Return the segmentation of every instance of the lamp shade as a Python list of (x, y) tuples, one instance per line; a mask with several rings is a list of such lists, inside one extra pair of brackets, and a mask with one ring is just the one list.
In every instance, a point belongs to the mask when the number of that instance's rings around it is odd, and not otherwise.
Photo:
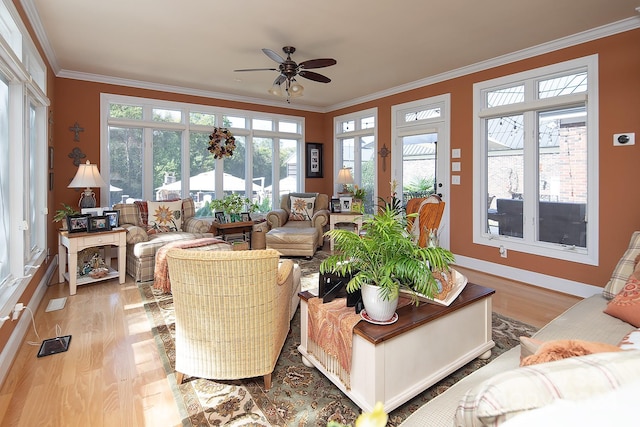
[(95, 195), (91, 189), (91, 187), (105, 187), (106, 184), (102, 178), (96, 164), (91, 164), (88, 159), (85, 164), (80, 164), (77, 173), (67, 188), (85, 188), (78, 205), (82, 208), (92, 208), (96, 206), (96, 202)]
[(354, 180), (350, 170), (350, 168), (344, 167), (340, 169), (335, 183), (345, 185), (353, 184)]

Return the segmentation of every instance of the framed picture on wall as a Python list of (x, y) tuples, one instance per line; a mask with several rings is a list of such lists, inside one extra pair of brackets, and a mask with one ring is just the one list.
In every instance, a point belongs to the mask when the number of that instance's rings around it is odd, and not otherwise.
[(306, 143), (306, 178), (323, 178), (323, 173), (322, 152), (323, 148), (322, 144), (316, 143)]

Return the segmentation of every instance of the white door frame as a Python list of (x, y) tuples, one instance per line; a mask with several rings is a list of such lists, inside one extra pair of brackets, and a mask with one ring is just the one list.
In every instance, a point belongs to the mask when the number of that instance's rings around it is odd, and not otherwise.
[[(440, 246), (446, 249), (450, 249), (450, 197), (450, 171), (449, 167), (450, 159), (450, 93), (433, 97), (392, 106), (392, 127), (391, 131), (392, 149), (391, 178), (397, 182), (398, 189), (402, 189), (402, 166), (403, 162), (402, 147), (402, 137), (422, 133), (438, 133), (436, 164), (437, 178), (436, 194), (442, 194), (442, 199), (446, 202), (439, 232), (439, 240)], [(412, 121), (405, 121), (406, 112), (415, 111), (430, 110), (440, 109), (440, 116)]]

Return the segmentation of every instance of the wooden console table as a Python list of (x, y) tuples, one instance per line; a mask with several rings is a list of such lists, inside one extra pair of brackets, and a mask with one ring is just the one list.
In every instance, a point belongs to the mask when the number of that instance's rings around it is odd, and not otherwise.
[[(119, 283), (124, 285), (125, 281), (126, 257), (126, 230), (123, 228), (115, 228), (110, 231), (98, 232), (92, 232), (70, 233), (61, 230), (58, 235), (59, 273), (59, 283), (63, 283), (66, 278), (68, 280), (70, 289), (70, 295), (75, 295), (77, 290), (77, 286), (80, 285), (119, 277)], [(77, 253), (85, 248), (104, 246), (105, 256), (105, 262), (110, 271), (106, 276), (99, 278), (92, 278), (88, 276), (77, 278)], [(118, 271), (111, 269), (111, 246), (118, 246)], [(67, 262), (67, 253), (68, 255), (69, 273), (66, 272)]]
[(383, 326), (371, 324), (361, 320), (355, 327), (353, 332), (352, 359), (349, 390), (341, 381), (338, 376), (330, 372), (308, 351), (308, 309), (307, 300), (315, 296), (307, 291), (300, 293), (301, 301), (301, 343), (298, 349), (306, 366), (317, 368), (345, 394), (364, 411), (371, 412), (378, 401), (382, 402), (387, 413), (393, 410), (477, 357), (488, 358), (494, 345), (492, 338), (492, 306), (491, 301), (494, 290), (469, 283), (456, 300), (448, 307), (425, 302), (421, 302), (419, 306), (409, 305), (398, 308), (398, 321), (391, 325)]

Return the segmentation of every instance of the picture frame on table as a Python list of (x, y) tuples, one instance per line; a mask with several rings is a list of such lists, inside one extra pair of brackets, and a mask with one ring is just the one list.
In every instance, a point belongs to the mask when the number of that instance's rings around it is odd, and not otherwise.
[(340, 197), (340, 205), (342, 212), (351, 212), (351, 207), (353, 199), (352, 197)]
[(227, 221), (224, 212), (216, 212), (215, 215), (215, 219), (218, 223), (223, 224), (225, 224)]
[(318, 143), (306, 143), (306, 178), (323, 178), (323, 148), (322, 144)]
[(116, 228), (118, 227), (119, 223), (119, 211), (117, 210), (103, 210), (103, 215), (108, 217), (111, 229)]
[(69, 215), (66, 217), (67, 225), (67, 229), (69, 233), (88, 232), (89, 222), (90, 215), (82, 214), (75, 215)]
[(332, 198), (330, 204), (331, 212), (334, 213), (340, 213), (342, 212), (339, 198)]
[(241, 221), (243, 222), (247, 222), (251, 221), (250, 213), (248, 212), (245, 212), (241, 213)]
[(109, 217), (103, 215), (98, 216), (89, 216), (89, 232), (102, 232), (111, 230), (110, 221)]
[(99, 207), (96, 207), (92, 208), (81, 208), (81, 212), (82, 214), (86, 214), (92, 216), (99, 216), (103, 215), (103, 208)]

